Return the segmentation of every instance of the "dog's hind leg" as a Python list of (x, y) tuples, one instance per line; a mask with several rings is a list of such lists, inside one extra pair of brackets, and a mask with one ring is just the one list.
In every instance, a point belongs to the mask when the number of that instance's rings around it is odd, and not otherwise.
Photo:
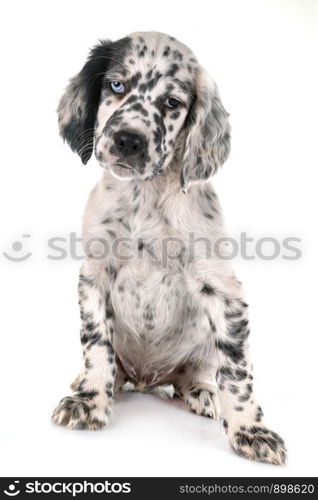
[(213, 369), (208, 370), (204, 372), (201, 370), (196, 370), (191, 366), (186, 367), (184, 366), (177, 375), (173, 383), (176, 395), (185, 401), (191, 410), (199, 415), (206, 416), (215, 419), (219, 419), (221, 415), (221, 410), (217, 392), (217, 388), (213, 381), (214, 378)]

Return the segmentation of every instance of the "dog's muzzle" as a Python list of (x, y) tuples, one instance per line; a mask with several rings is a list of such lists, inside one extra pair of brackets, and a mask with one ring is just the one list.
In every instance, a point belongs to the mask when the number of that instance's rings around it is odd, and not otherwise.
[(114, 134), (114, 142), (119, 155), (122, 158), (138, 157), (142, 157), (145, 153), (146, 143), (144, 136), (130, 131), (124, 130), (120, 130)]

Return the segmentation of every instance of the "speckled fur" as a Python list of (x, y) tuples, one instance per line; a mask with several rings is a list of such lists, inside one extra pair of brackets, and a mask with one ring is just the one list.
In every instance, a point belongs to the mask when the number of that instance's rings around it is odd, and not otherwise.
[[(81, 336), (84, 358), (82, 371), (72, 385), (73, 395), (62, 399), (52, 416), (55, 422), (70, 428), (100, 429), (106, 425), (113, 405), (114, 394), (128, 380), (145, 391), (163, 384), (173, 384), (176, 393), (196, 413), (214, 418), (222, 416), (232, 449), (248, 458), (278, 464), (285, 462), (285, 447), (280, 437), (264, 427), (263, 414), (253, 391), (253, 378), (248, 352), (248, 314), (240, 283), (235, 276), (228, 261), (219, 257), (214, 251), (216, 242), (225, 235), (221, 207), (209, 179), (228, 157), (230, 145), (228, 115), (221, 102), (215, 83), (210, 79), (187, 47), (167, 35), (152, 32), (133, 34), (117, 42), (102, 42), (94, 48), (81, 72), (71, 80), (59, 106), (60, 133), (86, 164), (93, 151), (104, 170), (103, 176), (91, 193), (84, 213), (83, 236), (86, 258), (80, 272), (79, 295), (82, 323)], [(124, 129), (141, 135), (144, 147), (137, 156), (126, 158), (115, 145), (114, 134)], [(125, 94), (119, 96), (112, 93), (109, 81), (125, 82)], [(170, 94), (181, 102), (176, 109), (166, 108), (165, 101)]]

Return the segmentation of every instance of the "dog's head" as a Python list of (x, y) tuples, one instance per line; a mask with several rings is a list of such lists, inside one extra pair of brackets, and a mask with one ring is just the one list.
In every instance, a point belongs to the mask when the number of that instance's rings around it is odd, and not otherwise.
[(123, 179), (139, 178), (144, 180), (151, 179), (157, 174), (163, 172), (173, 161), (180, 162), (181, 186), (185, 189), (190, 183), (207, 180), (228, 157), (230, 141), (228, 115), (221, 103), (216, 86), (198, 63), (192, 52), (184, 45), (173, 38), (160, 33), (151, 32), (147, 33), (135, 33), (115, 42), (102, 41), (93, 48), (84, 67), (70, 82), (60, 102), (58, 110), (61, 135), (80, 156), (85, 165), (95, 149), (95, 156), (103, 168), (109, 169), (117, 177)]

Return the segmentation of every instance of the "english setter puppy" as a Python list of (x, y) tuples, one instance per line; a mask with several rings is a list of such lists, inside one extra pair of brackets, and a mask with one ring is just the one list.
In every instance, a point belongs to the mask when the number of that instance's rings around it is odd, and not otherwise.
[(102, 41), (92, 49), (84, 67), (70, 82), (60, 102), (58, 110), (61, 135), (86, 165), (93, 152), (105, 172), (89, 197), (83, 219), (83, 243), (86, 257), (79, 276), (79, 300), (82, 324), (80, 337), (83, 348), (83, 369), (72, 385), (73, 395), (63, 398), (53, 413), (54, 422), (72, 429), (102, 429), (111, 415), (115, 394), (129, 380), (137, 389), (148, 391), (163, 384), (173, 384), (176, 395), (198, 414), (217, 419), (221, 417), (232, 448), (241, 455), (250, 459), (279, 464), (285, 463), (285, 448), (283, 440), (263, 424), (263, 414), (253, 391), (253, 378), (248, 353), (249, 328), (247, 306), (243, 298), (241, 286), (227, 261), (216, 249), (224, 236), (222, 210), (209, 179), (227, 159), (230, 149), (230, 130), (227, 113), (222, 105), (216, 85), (203, 69), (189, 48), (170, 36), (155, 32), (139, 32), (114, 42)]

